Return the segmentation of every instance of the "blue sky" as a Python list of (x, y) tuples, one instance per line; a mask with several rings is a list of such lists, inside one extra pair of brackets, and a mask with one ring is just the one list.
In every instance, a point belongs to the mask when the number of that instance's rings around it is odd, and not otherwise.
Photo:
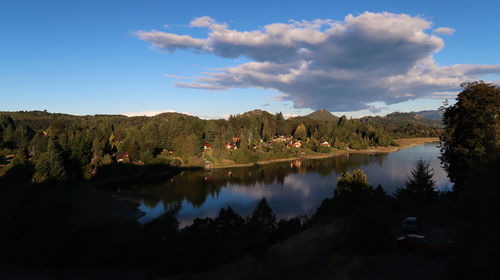
[[(383, 114), (393, 111), (413, 111), (438, 108), (445, 97), (453, 98), (458, 89), (455, 80), (470, 79), (500, 80), (499, 30), (498, 1), (348, 1), (234, 1), (1, 1), (0, 6), (0, 111), (44, 110), (74, 114), (112, 114), (169, 110), (207, 117), (217, 117), (257, 109), (288, 114), (303, 114), (322, 107), (339, 114), (353, 116)], [(340, 66), (337, 59), (324, 63), (332, 52), (325, 40), (357, 49), (339, 55), (350, 60)], [(289, 24), (286, 28), (294, 43), (283, 42), (289, 37), (272, 37), (265, 27), (275, 23)], [(231, 30), (237, 30), (238, 35), (253, 31), (265, 35), (258, 45), (253, 44), (255, 37), (230, 41)], [(340, 35), (328, 35), (329, 22), (319, 28), (311, 25), (315, 19), (339, 23)], [(297, 37), (296, 31), (306, 26), (307, 32), (317, 32), (323, 43), (311, 42), (309, 38)], [(198, 47), (175, 38), (163, 39), (166, 34), (204, 40)], [(274, 76), (291, 74), (295, 70), (300, 73), (284, 81), (269, 81), (267, 77), (259, 79), (263, 74)], [(358, 65), (367, 51), (384, 58)], [(295, 57), (296, 52), (314, 52), (309, 58)], [(417, 32), (410, 37), (407, 30), (425, 31), (425, 39)], [(206, 16), (209, 21), (193, 25), (195, 19)], [(390, 34), (388, 30), (402, 26), (407, 28)], [(440, 27), (452, 28), (454, 32), (435, 31)], [(424, 69), (418, 73), (409, 73), (420, 66)], [(405, 42), (392, 51), (395, 42)], [(347, 73), (348, 78), (338, 78), (339, 73)], [(185, 81), (172, 76), (191, 77)], [(280, 50), (289, 50), (293, 43), (291, 55)], [(387, 37), (391, 44), (380, 41)], [(358, 42), (365, 42), (366, 46), (360, 47)], [(257, 66), (249, 70), (246, 65)], [(319, 68), (323, 76), (316, 75)], [(406, 62), (415, 53), (415, 58)]]

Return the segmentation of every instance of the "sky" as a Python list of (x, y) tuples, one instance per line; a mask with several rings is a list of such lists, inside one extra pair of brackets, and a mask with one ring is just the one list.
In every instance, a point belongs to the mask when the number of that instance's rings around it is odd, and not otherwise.
[(104, 114), (148, 115), (168, 111), (175, 111), (207, 118), (219, 118), (256, 109), (283, 113), (287, 116), (303, 115), (323, 107), (337, 115), (358, 116), (438, 109), (445, 99), (453, 100), (460, 89), (460, 83), (479, 79), (498, 83), (500, 79), (499, 1), (426, 1), (145, 1), (18, 1), (0, 2), (0, 111), (39, 110), (81, 115)]

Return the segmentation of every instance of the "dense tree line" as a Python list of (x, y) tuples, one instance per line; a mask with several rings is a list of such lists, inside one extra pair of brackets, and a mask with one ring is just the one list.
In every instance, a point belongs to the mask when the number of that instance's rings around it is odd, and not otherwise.
[[(256, 110), (239, 115), (232, 116), (227, 120), (203, 120), (192, 116), (175, 113), (166, 113), (151, 117), (129, 117), (114, 115), (77, 116), (36, 111), (32, 112), (24, 112), (0, 113), (0, 162), (6, 163), (9, 155), (23, 154), (15, 163), (33, 166), (33, 182), (41, 182), (47, 180), (62, 180), (94, 176), (99, 166), (106, 165), (117, 161), (116, 155), (125, 155), (124, 161), (152, 164), (168, 164), (176, 166), (202, 166), (206, 159), (215, 163), (230, 162), (245, 163), (274, 158), (289, 157), (302, 153), (330, 152), (334, 149), (365, 149), (371, 146), (387, 146), (393, 144), (393, 137), (436, 135), (432, 126), (423, 126), (418, 132), (405, 130), (414, 123), (368, 122), (350, 119), (344, 116), (333, 121), (316, 120), (305, 117), (292, 118), (285, 120), (282, 114), (271, 114), (264, 111)], [(298, 149), (289, 147), (291, 140), (301, 140), (302, 147)], [(272, 141), (279, 136), (294, 136), (286, 141)], [(204, 153), (204, 143), (210, 145), (210, 150)], [(331, 147), (320, 144), (326, 141)]]

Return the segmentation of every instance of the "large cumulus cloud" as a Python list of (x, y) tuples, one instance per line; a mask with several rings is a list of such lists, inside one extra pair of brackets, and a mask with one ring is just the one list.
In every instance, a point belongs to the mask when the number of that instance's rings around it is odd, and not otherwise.
[(330, 20), (296, 21), (269, 24), (258, 30), (242, 31), (230, 29), (226, 23), (219, 23), (207, 16), (194, 19), (190, 24), (191, 27), (208, 28), (209, 32), (206, 38), (194, 38), (188, 35), (181, 35), (152, 30), (148, 32), (143, 31), (137, 32), (139, 38), (169, 52), (179, 49), (190, 49), (196, 52), (207, 53), (226, 58), (246, 57), (252, 61), (237, 66), (215, 70), (191, 81), (175, 83), (176, 86), (214, 90), (255, 87), (274, 89), (282, 92), (281, 99), (292, 100), (295, 107), (316, 109), (321, 107), (334, 111), (351, 111), (370, 108), (370, 103), (378, 101), (393, 104), (416, 98), (448, 96), (450, 92), (458, 90), (460, 83), (487, 74), (500, 74), (500, 65), (456, 65), (441, 67), (433, 60), (433, 54), (439, 51), (444, 45), (443, 40), (435, 34), (451, 34), (449, 27), (435, 29), (434, 35), (426, 33), (430, 28), (432, 23), (422, 18), (401, 14), (366, 12), (358, 16), (348, 15), (341, 21)]

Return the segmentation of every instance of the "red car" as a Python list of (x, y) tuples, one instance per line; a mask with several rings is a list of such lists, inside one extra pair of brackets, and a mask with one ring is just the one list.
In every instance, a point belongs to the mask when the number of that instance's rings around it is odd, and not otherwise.
[(430, 254), (440, 254), (443, 252), (444, 248), (442, 244), (434, 242), (432, 242), (427, 238), (425, 236), (413, 234), (407, 234), (409, 235), (402, 236), (397, 239), (398, 247), (403, 251), (411, 251), (419, 253)]

